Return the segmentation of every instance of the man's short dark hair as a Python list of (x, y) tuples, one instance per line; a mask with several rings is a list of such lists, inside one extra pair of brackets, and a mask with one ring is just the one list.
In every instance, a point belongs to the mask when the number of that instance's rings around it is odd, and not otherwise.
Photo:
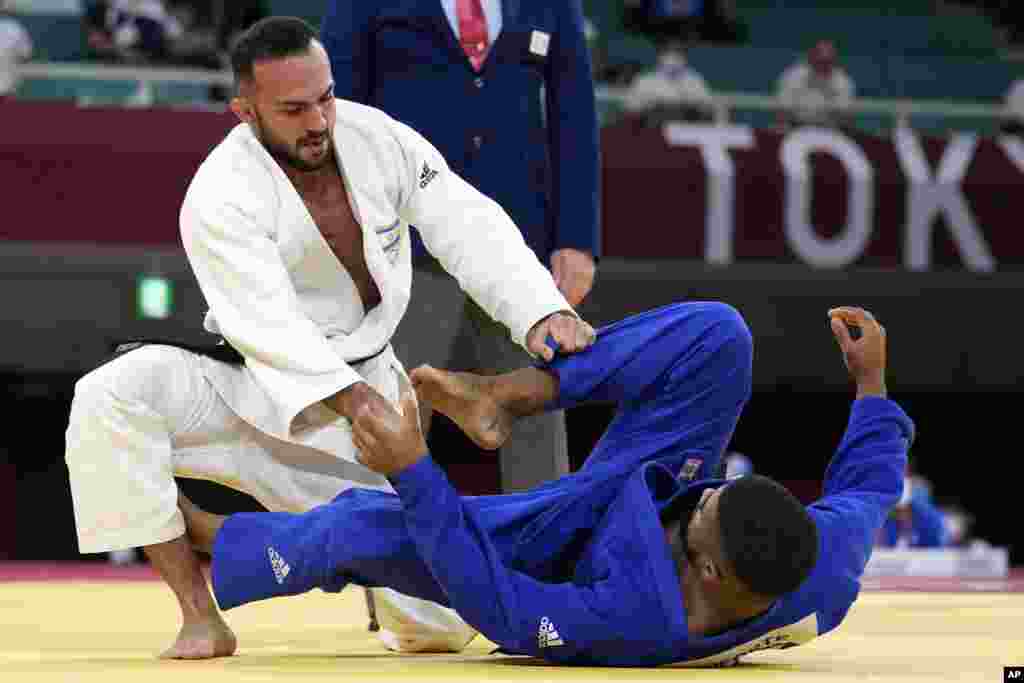
[(771, 599), (796, 590), (814, 568), (818, 553), (818, 536), (816, 526), (806, 509), (786, 488), (769, 478), (758, 475), (748, 475), (735, 480), (722, 489), (718, 503), (718, 514), (723, 553), (739, 580), (754, 593)]
[(236, 84), (253, 77), (253, 67), (256, 62), (272, 59), (281, 59), (307, 53), (313, 41), (317, 39), (317, 30), (311, 25), (302, 19), (295, 17), (268, 17), (254, 24), (239, 37), (231, 51), (231, 60)]

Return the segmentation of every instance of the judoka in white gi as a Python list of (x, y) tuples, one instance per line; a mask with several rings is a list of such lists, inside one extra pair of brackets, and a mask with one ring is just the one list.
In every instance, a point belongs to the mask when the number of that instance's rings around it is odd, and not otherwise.
[[(249, 493), (272, 511), (304, 511), (353, 486), (390, 490), (388, 481), (357, 462), (349, 418), (367, 402), (397, 401), (405, 370), (388, 343), (409, 302), (411, 279), (409, 225), (415, 224), (429, 249), (485, 311), (509, 328), (513, 338), (537, 356), (552, 357), (545, 341), (550, 335), (563, 352), (576, 352), (593, 342), (594, 330), (576, 316), (503, 210), (454, 174), (434, 147), (410, 128), (375, 109), (333, 98), (329, 61), (312, 28), (298, 19), (272, 18), (255, 25), (237, 43), (232, 56), (239, 91), (231, 106), (241, 121), (198, 169), (185, 198), (180, 218), (184, 248), (209, 307), (204, 328), (220, 336), (245, 359), (238, 365), (170, 345), (149, 344), (123, 354), (83, 377), (75, 386), (66, 451), (81, 553), (140, 547), (177, 595), (184, 623), (166, 658), (202, 658), (233, 654), (237, 639), (218, 613), (185, 532), (173, 476), (212, 480)], [(375, 588), (381, 639), (398, 650), (459, 650), (476, 634), (452, 610)]]

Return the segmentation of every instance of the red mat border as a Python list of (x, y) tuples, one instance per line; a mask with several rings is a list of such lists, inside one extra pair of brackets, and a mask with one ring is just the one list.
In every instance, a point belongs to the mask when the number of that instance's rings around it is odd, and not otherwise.
[(0, 582), (41, 581), (127, 581), (131, 582), (160, 580), (150, 565), (143, 563), (124, 565), (117, 565), (99, 562), (0, 562)]

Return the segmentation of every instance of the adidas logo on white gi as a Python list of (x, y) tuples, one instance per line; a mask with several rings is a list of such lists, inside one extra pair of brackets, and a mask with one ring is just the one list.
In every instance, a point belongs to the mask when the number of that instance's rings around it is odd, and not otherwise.
[(430, 168), (425, 161), (420, 176), (419, 187), (423, 189), (437, 176), (438, 172)]
[(268, 546), (267, 552), (270, 563), (276, 579), (279, 584), (283, 584), (290, 571), (290, 567), (283, 559), (277, 551), (273, 548)]
[(538, 645), (539, 649), (557, 646), (561, 646), (565, 644), (554, 625), (547, 617), (541, 619), (538, 634)]

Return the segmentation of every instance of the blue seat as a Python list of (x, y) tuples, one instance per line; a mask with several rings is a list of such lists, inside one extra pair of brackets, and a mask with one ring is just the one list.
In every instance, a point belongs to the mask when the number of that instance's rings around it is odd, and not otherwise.
[[(913, 54), (905, 55), (877, 53), (842, 55), (841, 62), (855, 82), (858, 96), (874, 98), (894, 98), (961, 99), (990, 101), (1002, 98), (1014, 79), (1020, 76), (1019, 66), (1006, 62), (965, 57), (928, 54)], [(803, 58), (805, 53), (790, 49), (769, 47), (698, 46), (691, 49), (688, 54), (691, 65), (703, 75), (712, 90), (749, 92), (766, 94), (775, 92), (778, 78), (787, 67)]]
[[(61, 79), (26, 79), (20, 85), (17, 92), (18, 98), (38, 100), (71, 100), (101, 104), (121, 104), (131, 101), (138, 88), (138, 82), (71, 79)], [(205, 103), (209, 101), (209, 87), (201, 84), (187, 83), (157, 83), (152, 85), (152, 99), (154, 104), (173, 105), (180, 105), (192, 103)]]
[(23, 25), (31, 37), (34, 45), (34, 59), (40, 61), (70, 61), (82, 59), (86, 55), (84, 35), (80, 16), (33, 14), (31, 15), (16, 15), (16, 19)]
[(691, 65), (704, 77), (712, 91), (735, 91), (757, 93), (767, 93), (774, 92), (776, 83), (783, 70), (802, 57), (801, 53), (793, 49), (766, 47), (698, 46), (688, 51), (688, 59)]
[(830, 39), (845, 53), (856, 53), (882, 51), (893, 53), (929, 53), (936, 54), (990, 56), (996, 53), (997, 32), (990, 20), (978, 12), (962, 11), (937, 15), (929, 0), (905, 0), (901, 2), (885, 3), (875, 0), (858, 3), (851, 0), (747, 0), (738, 4), (737, 15), (748, 24), (752, 45), (791, 48), (805, 50), (821, 39)]
[(41, 100), (57, 100), (61, 99), (74, 100), (88, 99), (94, 102), (115, 103), (127, 101), (137, 89), (137, 84), (130, 82), (71, 79), (27, 79), (20, 84), (17, 93), (19, 98)]
[(964, 13), (960, 14), (933, 17), (931, 23), (930, 44), (933, 51), (953, 55), (992, 56), (996, 54), (996, 46), (998, 42), (997, 32), (989, 20), (981, 15)]
[(1019, 71), (1019, 67), (1001, 61), (948, 57), (892, 56), (887, 59), (887, 97), (928, 99), (994, 101), (1002, 99)]
[(156, 103), (174, 105), (178, 104), (199, 103), (207, 103), (210, 99), (210, 89), (209, 85), (183, 82), (154, 83), (154, 99)]

